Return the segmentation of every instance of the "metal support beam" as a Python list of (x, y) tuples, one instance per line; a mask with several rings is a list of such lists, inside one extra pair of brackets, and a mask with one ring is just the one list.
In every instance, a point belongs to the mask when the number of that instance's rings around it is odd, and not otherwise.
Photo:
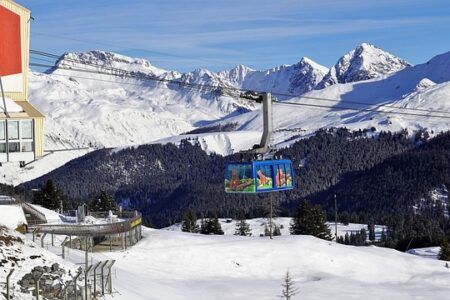
[(3, 101), (3, 104), (4, 112), (7, 118), (10, 118), (10, 116), (7, 109), (6, 100), (3, 87), (3, 83), (0, 75), (0, 88)]
[(39, 288), (40, 280), (44, 274), (42, 273), (39, 277), (35, 278), (37, 277), (34, 278), (35, 282), (35, 294), (36, 300), (39, 300)]
[(67, 236), (61, 244), (62, 250), (62, 258), (65, 259), (65, 244), (66, 244), (68, 239), (70, 238), (68, 237)]
[(78, 273), (73, 279), (72, 281), (73, 281), (74, 290), (75, 294), (75, 299), (78, 299), (77, 286), (77, 280), (82, 273), (82, 272), (81, 268)]
[(44, 233), (41, 238), (41, 247), (44, 248), (44, 239), (47, 234), (48, 233)]
[(96, 294), (96, 282), (97, 276), (96, 271), (97, 269), (101, 264), (103, 262), (99, 262), (94, 266), (93, 270), (94, 284), (94, 297), (98, 296)]
[(66, 300), (67, 300), (67, 288), (70, 286), (71, 282), (72, 281), (69, 281), (65, 283), (64, 288), (62, 294), (63, 299)]
[(109, 261), (110, 260), (106, 260), (101, 266), (101, 279), (102, 291), (102, 295), (106, 294), (105, 293), (104, 288), (105, 287), (104, 282), (104, 268)]
[(272, 97), (271, 93), (260, 93), (262, 94), (253, 95), (250, 97), (244, 96), (244, 98), (252, 99), (259, 103), (263, 102), (262, 103), (263, 121), (263, 132), (261, 140), (259, 144), (253, 146), (253, 149), (244, 151), (242, 152), (260, 154), (265, 154), (269, 151), (270, 141), (273, 129), (272, 110)]
[(10, 278), (14, 271), (14, 269), (11, 269), (6, 278), (6, 299), (9, 300), (10, 300)]
[(88, 236), (86, 236), (85, 239), (85, 269), (88, 269), (88, 259), (89, 245), (89, 241), (90, 237)]
[(108, 270), (108, 288), (109, 294), (112, 294), (112, 267), (116, 261), (115, 260), (111, 260), (113, 261), (108, 265), (109, 272)]
[(88, 300), (90, 299), (90, 295), (88, 295), (88, 275), (90, 270), (92, 269), (93, 265), (89, 266), (85, 271), (85, 296), (84, 300)]
[(37, 232), (38, 229), (36, 227), (32, 232), (33, 238), (33, 242), (35, 242), (35, 239)]

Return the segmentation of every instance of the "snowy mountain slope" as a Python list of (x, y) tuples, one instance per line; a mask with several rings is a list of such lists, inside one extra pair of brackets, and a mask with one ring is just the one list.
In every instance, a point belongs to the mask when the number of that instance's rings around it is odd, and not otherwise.
[[(288, 269), (301, 293), (301, 297), (307, 299), (400, 299), (447, 299), (450, 289), (447, 283), (450, 279), (450, 274), (442, 262), (423, 258), (389, 249), (373, 247), (355, 247), (341, 245), (307, 236), (286, 236), (276, 237), (272, 240), (258, 237), (213, 236), (157, 230), (144, 229), (144, 239), (127, 251), (113, 252), (91, 253), (94, 260), (116, 259), (114, 281), (115, 299), (148, 299), (149, 295), (154, 299), (273, 299), (281, 293), (281, 286), (284, 275)], [(77, 250), (71, 250), (67, 259), (74, 263), (83, 263), (84, 253)], [(61, 251), (56, 247), (50, 247), (50, 251)]]
[[(273, 144), (279, 144), (295, 136), (306, 136), (323, 127), (339, 127), (343, 126), (355, 130), (374, 127), (378, 130), (397, 131), (407, 128), (411, 132), (423, 129), (436, 132), (450, 130), (450, 121), (449, 117), (450, 107), (448, 100), (450, 96), (450, 52), (432, 58), (428, 63), (404, 69), (389, 76), (359, 82), (333, 85), (321, 90), (314, 90), (307, 93), (303, 97), (290, 99), (289, 101), (301, 104), (330, 106), (330, 108), (321, 108), (302, 106), (293, 106), (276, 102), (273, 108), (274, 133)], [(237, 130), (262, 131), (262, 117), (260, 109), (221, 120), (219, 124), (237, 123)], [(339, 107), (360, 109), (365, 108), (380, 110), (376, 112), (360, 112), (348, 109), (339, 109)], [(401, 114), (387, 114), (382, 111), (397, 112)], [(429, 117), (427, 115), (444, 116), (444, 118)], [(420, 109), (417, 111), (400, 109), (407, 108)], [(355, 101), (368, 104), (354, 104), (350, 102)], [(332, 102), (319, 99), (332, 99)], [(401, 113), (409, 113), (413, 115), (402, 115)], [(434, 110), (432, 113), (422, 110)], [(396, 109), (388, 106), (401, 107)], [(386, 107), (379, 107), (379, 105), (386, 105)], [(284, 142), (283, 146), (289, 145)]]
[[(324, 68), (305, 58), (298, 64), (291, 66), (284, 66), (266, 71), (254, 71), (243, 66), (238, 66), (234, 69), (217, 73), (202, 69), (183, 74), (173, 71), (158, 69), (146, 60), (132, 58), (104, 51), (91, 51), (82, 53), (66, 53), (57, 63), (58, 67), (50, 69), (47, 74), (33, 73), (30, 80), (30, 101), (46, 115), (46, 148), (65, 148), (90, 146), (99, 147), (110, 147), (145, 143), (189, 131), (203, 124), (231, 115), (247, 111), (254, 105), (233, 95), (228, 95), (212, 90), (206, 86), (234, 87), (263, 90), (274, 88), (282, 92), (300, 92), (311, 90), (325, 73)], [(138, 76), (154, 76), (165, 79), (173, 79), (190, 84), (199, 84), (206, 88), (196, 88), (151, 81), (145, 81), (123, 77), (118, 69), (132, 72)], [(97, 74), (98, 70), (112, 75)], [(75, 71), (80, 69), (89, 71), (88, 73)]]
[(316, 88), (321, 89), (337, 83), (344, 83), (361, 81), (375, 78), (398, 71), (411, 66), (409, 63), (379, 48), (367, 43), (363, 43), (356, 48), (343, 56), (342, 56), (323, 78)]
[(16, 186), (24, 182), (40, 177), (76, 158), (86, 154), (93, 150), (93, 148), (87, 149), (71, 150), (54, 152), (52, 153), (45, 153), (44, 157), (22, 168), (18, 163), (4, 163), (1, 168), (0, 183)]
[(328, 69), (314, 62), (308, 58), (303, 57), (298, 64), (290, 65), (285, 65), (266, 71), (256, 71), (248, 73), (241, 85), (242, 88), (250, 90), (266, 91), (270, 91), (274, 93), (286, 93), (296, 95), (301, 95), (313, 89), (322, 79), (327, 72)]
[[(132, 79), (122, 77), (56, 69), (47, 74), (32, 73), (30, 80), (30, 101), (46, 115), (46, 149), (53, 149), (91, 146), (96, 147), (119, 147), (159, 141), (172, 141), (176, 143), (183, 137), (178, 135), (206, 126), (237, 123), (236, 131), (253, 131), (242, 135), (250, 138), (239, 138), (233, 131), (216, 134), (202, 134), (199, 138), (202, 146), (206, 151), (224, 154), (252, 147), (260, 138), (262, 123), (259, 106), (231, 95), (206, 89), (185, 88), (177, 85)], [(204, 69), (185, 74), (156, 68), (147, 61), (99, 51), (69, 54), (58, 63), (68, 67), (80, 67), (77, 59), (93, 65), (83, 67), (92, 71), (108, 67), (119, 68), (139, 73), (203, 84), (221, 84), (228, 86), (273, 90), (296, 94), (312, 88), (325, 72), (324, 68), (305, 58), (295, 65), (280, 67), (265, 71), (255, 71), (241, 65), (230, 70), (216, 73)], [(372, 105), (385, 104), (424, 109), (436, 107), (445, 109), (448, 90), (446, 81), (450, 80), (450, 53), (444, 53), (425, 63), (373, 79), (353, 83), (335, 84), (323, 89), (309, 91), (305, 96), (351, 101), (367, 102)], [(274, 109), (275, 132), (272, 143), (283, 147), (299, 138), (306, 137), (322, 127), (345, 126), (351, 129), (361, 129), (374, 127), (379, 130), (397, 131), (407, 127), (413, 130), (425, 128), (437, 131), (449, 129), (448, 120), (409, 116), (391, 116), (381, 113), (359, 113), (349, 110), (323, 109), (275, 104)], [(319, 100), (293, 98), (296, 102), (332, 106), (340, 103)], [(7, 175), (12, 178), (9, 182), (32, 179), (34, 175), (28, 175), (21, 172)], [(47, 172), (48, 167), (37, 173), (37, 165), (32, 174)], [(362, 105), (341, 104), (358, 108)], [(188, 137), (197, 138), (196, 134)]]
[(233, 98), (221, 96), (208, 99), (201, 94), (193, 95), (182, 93), (151, 83), (144, 83), (131, 79), (119, 79), (115, 77), (106, 75), (95, 75), (95, 80), (91, 80), (89, 73), (87, 79), (78, 77), (69, 71), (59, 70), (52, 74), (32, 74), (31, 81), (30, 100), (47, 116), (46, 123), (47, 142), (46, 148), (95, 146), (100, 147), (107, 147), (147, 143), (160, 138), (179, 134), (194, 129), (197, 122), (220, 119), (241, 107)]

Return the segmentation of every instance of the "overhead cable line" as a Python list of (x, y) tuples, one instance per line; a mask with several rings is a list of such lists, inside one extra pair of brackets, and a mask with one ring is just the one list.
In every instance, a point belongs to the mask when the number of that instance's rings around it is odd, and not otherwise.
[[(450, 112), (436, 110), (416, 108), (409, 108), (401, 106), (397, 106), (388, 104), (375, 104), (366, 102), (349, 100), (334, 99), (328, 98), (308, 96), (276, 92), (271, 91), (272, 95), (293, 98), (297, 98), (315, 100), (338, 103), (345, 103), (358, 105), (371, 106), (383, 107), (413, 111), (435, 113), (439, 113), (450, 114)], [(115, 72), (121, 72), (130, 73), (129, 71), (118, 68), (107, 66), (100, 65), (76, 59), (70, 58), (64, 58), (64, 60), (85, 65), (108, 70)], [(219, 86), (215, 86), (211, 85), (201, 84), (202, 87), (207, 87), (213, 89), (220, 89), (233, 90), (237, 92), (247, 92), (248, 90), (233, 87)], [(57, 59), (61, 59), (61, 56), (41, 51), (34, 50), (30, 50), (31, 53), (45, 56)], [(153, 75), (154, 79), (146, 77), (145, 80), (156, 80), (159, 78)], [(254, 92), (261, 93), (267, 92), (268, 91), (254, 90)], [(182, 81), (177, 80), (173, 80), (178, 84)], [(58, 68), (55, 60), (55, 66), (50, 66)], [(193, 86), (193, 83), (189, 84)]]
[[(338, 106), (340, 107), (315, 104), (310, 104), (294, 102), (282, 101), (275, 100), (274, 102), (280, 104), (309, 107), (323, 108), (341, 110), (351, 110), (361, 112), (376, 112), (381, 113), (398, 115), (417, 116), (424, 117), (441, 118), (450, 119), (450, 116), (437, 115), (413, 113), (406, 112), (392, 111), (386, 111), (377, 109), (365, 108), (357, 108)], [(389, 108), (391, 107), (386, 107)], [(447, 113), (449, 112), (444, 112)]]

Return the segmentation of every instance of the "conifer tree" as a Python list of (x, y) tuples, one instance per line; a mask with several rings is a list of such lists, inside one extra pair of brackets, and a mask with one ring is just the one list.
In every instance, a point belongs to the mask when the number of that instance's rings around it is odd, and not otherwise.
[(281, 236), (281, 234), (280, 225), (279, 227), (276, 223), (274, 226), (273, 232), (273, 236)]
[(329, 228), (326, 222), (326, 216), (322, 209), (321, 209), (320, 205), (313, 206), (312, 207), (308, 200), (302, 201), (296, 213), (291, 221), (290, 228), (290, 233), (293, 235), (297, 235), (301, 234), (306, 235), (312, 235), (322, 239), (331, 240), (331, 233)]
[(446, 261), (450, 261), (450, 245), (448, 239), (445, 237), (443, 240), (439, 253), (439, 259), (442, 260)]
[(346, 245), (350, 245), (350, 237), (347, 231), (344, 238), (344, 244)]
[(252, 235), (251, 231), (250, 226), (243, 217), (242, 215), (241, 218), (236, 224), (235, 231), (234, 235), (245, 236), (250, 236)]
[(185, 214), (182, 221), (182, 231), (185, 232), (198, 233), (199, 231), (199, 227), (197, 224), (197, 218), (195, 212), (190, 209), (185, 213)]
[(282, 285), (283, 289), (282, 290), (282, 295), (278, 296), (287, 300), (291, 300), (294, 295), (298, 294), (298, 290), (295, 286), (295, 283), (292, 279), (290, 275), (289, 271), (287, 271)]
[(219, 235), (223, 235), (224, 233), (222, 229), (219, 221), (217, 217), (215, 215), (213, 218), (209, 218), (205, 220), (202, 220), (200, 231), (201, 234), (208, 234), (206, 235), (212, 234)]
[(52, 180), (48, 179), (45, 184), (42, 186), (40, 190), (34, 193), (33, 199), (33, 203), (40, 205), (51, 210), (55, 210), (61, 207), (61, 203), (63, 203), (67, 200), (62, 190), (58, 189), (58, 187), (54, 184)]
[(117, 210), (117, 206), (112, 196), (107, 193), (107, 192), (102, 190), (99, 195), (95, 196), (88, 205), (90, 210), (93, 211), (100, 212), (115, 211)]
[(375, 225), (373, 223), (369, 223), (368, 226), (369, 236), (369, 240), (373, 242), (375, 241)]

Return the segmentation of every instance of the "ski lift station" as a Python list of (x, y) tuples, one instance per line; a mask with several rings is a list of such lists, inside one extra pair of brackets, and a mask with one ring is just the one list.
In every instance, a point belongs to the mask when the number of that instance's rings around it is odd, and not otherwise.
[(31, 14), (29, 10), (9, 0), (0, 0), (0, 95), (0, 164), (8, 162), (16, 162), (22, 165), (43, 156), (44, 120), (44, 115), (28, 102), (29, 47)]

